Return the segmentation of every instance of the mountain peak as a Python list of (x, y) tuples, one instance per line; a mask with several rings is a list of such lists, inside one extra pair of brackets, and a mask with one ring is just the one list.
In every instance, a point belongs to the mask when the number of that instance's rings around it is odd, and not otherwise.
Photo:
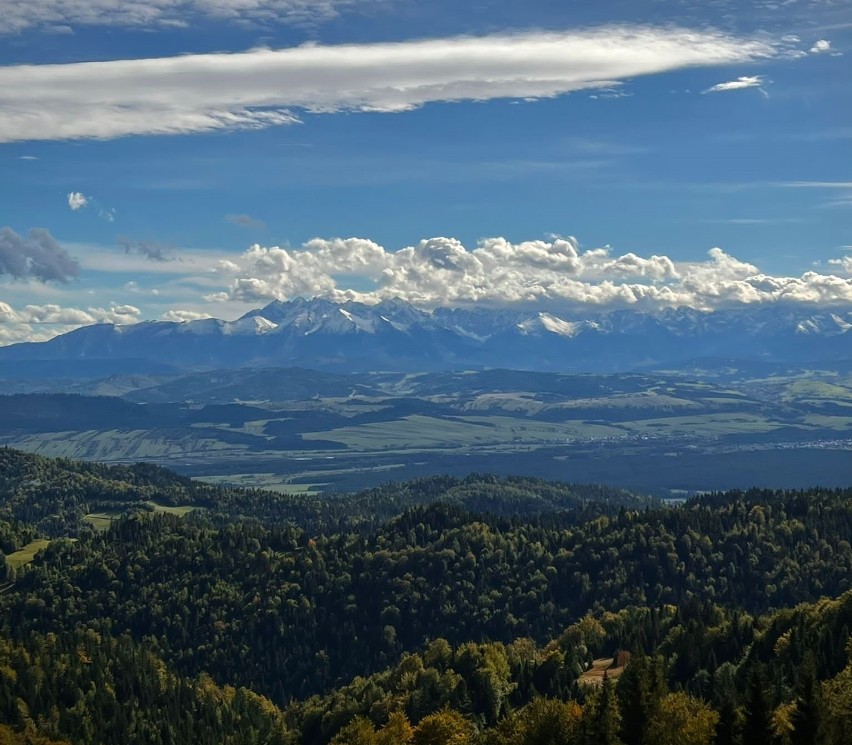
[(175, 367), (208, 368), (293, 365), (345, 372), (368, 370), (420, 371), (491, 367), (549, 371), (611, 372), (633, 370), (651, 364), (673, 364), (697, 358), (725, 358), (805, 364), (852, 359), (852, 313), (847, 309), (816, 310), (786, 305), (747, 307), (709, 313), (681, 308), (654, 315), (630, 310), (580, 316), (551, 309), (538, 312), (501, 308), (438, 308), (429, 313), (395, 297), (373, 305), (352, 301), (338, 303), (326, 298), (274, 301), (233, 321), (206, 319), (184, 323), (148, 322), (122, 327), (105, 324), (82, 328), (44, 343), (29, 343), (0, 348), (0, 360), (166, 360)]
[(527, 335), (541, 333), (542, 331), (560, 336), (572, 338), (591, 326), (586, 322), (574, 322), (566, 321), (549, 313), (540, 312), (535, 316), (519, 323), (517, 326), (521, 333)]

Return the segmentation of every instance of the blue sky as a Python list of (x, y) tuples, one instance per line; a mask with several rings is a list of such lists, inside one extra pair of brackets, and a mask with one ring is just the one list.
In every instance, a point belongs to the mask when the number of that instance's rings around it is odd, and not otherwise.
[(703, 308), (782, 300), (820, 306), (852, 303), (852, 34), (852, 1), (779, 2), (512, 2), (485, 0), (468, 4), (413, 0), (152, 0), (146, 3), (109, 0), (0, 0), (0, 255), (0, 343), (47, 336), (86, 322), (233, 316), (273, 299), (315, 294), (367, 300), (397, 295), (422, 305), (488, 303), (545, 306), (571, 313), (627, 306), (651, 309), (680, 304)]

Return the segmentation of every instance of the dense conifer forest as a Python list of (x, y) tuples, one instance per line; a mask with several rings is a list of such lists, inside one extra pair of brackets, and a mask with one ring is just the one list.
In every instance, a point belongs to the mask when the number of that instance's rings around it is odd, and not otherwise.
[[(845, 745), (852, 730), (852, 490), (754, 491), (707, 495), (669, 506), (618, 490), (494, 477), (432, 478), (343, 497), (295, 497), (206, 486), (150, 466), (109, 467), (42, 458), (0, 448), (0, 743), (248, 744), (435, 745), (668, 745)], [(112, 520), (98, 526), (86, 516), (108, 511)], [(163, 510), (170, 507), (196, 508), (181, 516)]]

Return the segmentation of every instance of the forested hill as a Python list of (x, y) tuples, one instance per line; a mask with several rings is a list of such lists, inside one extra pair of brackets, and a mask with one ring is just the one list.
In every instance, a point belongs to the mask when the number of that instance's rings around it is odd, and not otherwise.
[[(428, 479), (347, 496), (297, 497), (205, 486), (149, 466), (110, 467), (44, 459), (0, 449), (0, 534), (5, 552), (39, 536), (49, 538), (0, 562), (0, 743), (78, 743), (280, 745), (539, 745), (844, 745), (852, 724), (852, 667), (847, 666), (852, 622), (852, 489), (715, 493), (673, 506), (662, 506), (623, 492), (487, 476)], [(111, 509), (111, 518), (93, 527), (90, 511)]]
[(190, 679), (176, 674), (145, 643), (82, 629), (43, 634), (19, 627), (12, 638), (6, 628), (0, 644), (0, 740), (11, 745), (98, 745), (121, 742), (130, 745), (455, 745), (837, 745), (847, 745), (852, 717), (852, 646), (842, 649), (852, 622), (852, 592), (832, 601), (821, 601), (759, 618), (695, 602), (682, 607), (636, 608), (595, 618), (586, 616), (543, 645), (521, 638), (510, 643), (452, 644), (440, 637), (379, 673), (355, 679), (331, 693), (280, 707), (249, 689), (216, 683), (207, 673)]
[(86, 625), (102, 633), (130, 633), (170, 661), (183, 675), (211, 674), (218, 679), (250, 687), (278, 702), (330, 689), (358, 674), (374, 672), (438, 635), (455, 644), (531, 637), (543, 643), (588, 612), (606, 612), (634, 606), (682, 605), (696, 599), (753, 615), (849, 590), (852, 576), (852, 501), (849, 490), (804, 493), (757, 493), (705, 500), (680, 507), (619, 511), (578, 521), (553, 514), (522, 520), (477, 516), (447, 503), (413, 508), (368, 535), (358, 531), (319, 533), (291, 526), (265, 527), (253, 520), (217, 526), (202, 516), (135, 516), (119, 521), (107, 533), (83, 533), (78, 541), (54, 541), (1, 599), (10, 628), (31, 627), (43, 632)]
[(0, 448), (0, 519), (31, 525), (47, 537), (76, 537), (85, 526), (85, 515), (102, 512), (109, 516), (176, 507), (199, 508), (210, 512), (210, 516), (224, 522), (249, 517), (271, 524), (293, 523), (307, 529), (327, 531), (346, 526), (374, 527), (414, 506), (441, 501), (458, 504), (471, 510), (506, 516), (520, 516), (559, 511), (600, 511), (623, 506), (637, 507), (649, 501), (617, 488), (575, 484), (559, 484), (531, 478), (500, 478), (480, 474), (461, 479), (441, 476), (426, 478), (403, 484), (390, 484), (353, 495), (283, 495), (278, 493), (210, 485), (181, 476), (169, 470), (145, 463), (115, 466), (34, 455), (8, 448)]

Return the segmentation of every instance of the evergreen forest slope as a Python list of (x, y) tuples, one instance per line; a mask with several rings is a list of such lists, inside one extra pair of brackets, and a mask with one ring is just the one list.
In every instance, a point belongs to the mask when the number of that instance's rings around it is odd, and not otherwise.
[[(143, 743), (295, 743), (514, 745), (529, 744), (750, 743), (845, 743), (852, 712), (852, 646), (852, 490), (752, 491), (711, 494), (669, 507), (624, 492), (496, 477), (433, 478), (344, 497), (294, 497), (201, 485), (152, 466), (107, 467), (0, 451), (0, 539), (10, 557), (36, 538), (52, 539), (25, 561), (0, 561), (0, 742)], [(100, 530), (84, 518), (96, 507), (114, 512)]]

